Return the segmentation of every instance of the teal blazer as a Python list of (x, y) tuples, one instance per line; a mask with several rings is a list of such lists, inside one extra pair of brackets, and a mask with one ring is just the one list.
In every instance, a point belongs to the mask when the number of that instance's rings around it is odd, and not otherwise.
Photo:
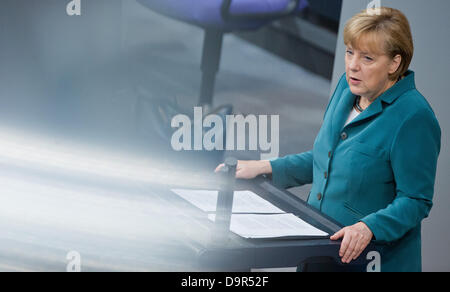
[(273, 171), (272, 178), (275, 185), (286, 188), (312, 183), (312, 187), (308, 200), (310, 205), (333, 218), (346, 227), (362, 221), (369, 227), (374, 235), (374, 239), (381, 252), (381, 271), (421, 271), (421, 221), (428, 216), (432, 205), (437, 162), (441, 144), (441, 130), (434, 113), (427, 101), (415, 88), (414, 72), (408, 71), (406, 76), (377, 99), (351, 123), (344, 127), (356, 98), (350, 91), (345, 74), (341, 78), (325, 112), (323, 124), (314, 143), (313, 150), (301, 154), (288, 156), (271, 161)]

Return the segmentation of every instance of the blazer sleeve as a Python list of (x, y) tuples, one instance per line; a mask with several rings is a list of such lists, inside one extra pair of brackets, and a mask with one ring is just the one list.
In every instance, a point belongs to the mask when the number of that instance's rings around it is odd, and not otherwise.
[(288, 188), (312, 183), (313, 179), (313, 154), (312, 150), (307, 152), (295, 155), (291, 155), (271, 161), (272, 171), (272, 182), (277, 186), (283, 188)]
[(441, 130), (433, 112), (424, 110), (411, 116), (404, 121), (394, 139), (390, 152), (391, 160), (396, 186), (396, 197), (388, 207), (377, 212), (369, 215), (361, 220), (371, 229), (377, 241), (390, 242), (400, 239), (409, 231), (418, 225), (422, 220), (428, 216), (433, 204), (432, 202), (438, 157), (441, 145)]
[[(272, 182), (277, 186), (283, 188), (288, 188), (313, 183), (313, 163), (314, 159), (313, 154), (313, 150), (299, 154), (291, 155), (271, 161), (272, 171)], [(336, 96), (340, 96), (345, 86), (346, 76), (344, 73), (339, 82), (327, 106), (324, 116), (325, 119), (326, 114), (333, 103), (337, 101)]]

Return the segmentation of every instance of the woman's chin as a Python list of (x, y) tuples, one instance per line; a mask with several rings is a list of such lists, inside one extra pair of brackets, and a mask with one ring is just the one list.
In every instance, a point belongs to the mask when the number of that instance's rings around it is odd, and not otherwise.
[(352, 94), (357, 96), (361, 96), (361, 90), (359, 90), (356, 88), (354, 88), (350, 87), (350, 90)]
[(349, 88), (353, 95), (360, 96), (361, 96), (365, 93), (364, 90), (361, 89), (360, 86), (349, 85)]

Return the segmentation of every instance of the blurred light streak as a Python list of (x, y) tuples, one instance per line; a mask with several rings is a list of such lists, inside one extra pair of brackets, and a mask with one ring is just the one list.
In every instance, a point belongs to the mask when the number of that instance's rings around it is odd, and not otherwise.
[(51, 142), (55, 139), (41, 137), (27, 133), (20, 134), (4, 129), (0, 129), (0, 163), (27, 168), (37, 168), (43, 171), (53, 171), (85, 176), (109, 179), (122, 181), (186, 186), (191, 185), (202, 185), (217, 182), (211, 170), (211, 176), (198, 175), (172, 169), (168, 169), (168, 165), (158, 161), (155, 157), (135, 157), (129, 154), (108, 152), (107, 148), (101, 149), (65, 141)]
[[(192, 210), (180, 210), (152, 189), (152, 184), (165, 184), (183, 186), (204, 185), (207, 178), (166, 169), (150, 157), (136, 157), (128, 154), (116, 153), (94, 147), (18, 131), (0, 128), (0, 240), (0, 270), (64, 270), (66, 252), (77, 249), (83, 257), (84, 269), (104, 270), (186, 270), (191, 262), (183, 257), (186, 248), (195, 252), (195, 242), (209, 239), (209, 229), (189, 219), (207, 219)], [(102, 184), (83, 184), (87, 180), (102, 181)], [(118, 181), (121, 187), (116, 188)], [(212, 175), (210, 181), (215, 181)]]

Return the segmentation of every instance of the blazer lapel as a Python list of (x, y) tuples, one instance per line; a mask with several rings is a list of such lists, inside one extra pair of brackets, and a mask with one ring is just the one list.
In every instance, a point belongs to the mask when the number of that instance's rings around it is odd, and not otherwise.
[(339, 136), (351, 110), (353, 106), (356, 97), (352, 93), (348, 87), (347, 89), (345, 89), (342, 95), (342, 99), (341, 100), (337, 106), (333, 114), (332, 121), (332, 132), (334, 137)]
[[(337, 106), (333, 114), (331, 131), (335, 142), (339, 139), (341, 133), (355, 101), (356, 96), (352, 94), (348, 87), (343, 93), (342, 98), (340, 102)], [(382, 100), (381, 98), (377, 98), (367, 109), (358, 116), (351, 122), (345, 128), (353, 126), (364, 122), (378, 115), (383, 111)]]
[(359, 124), (378, 115), (379, 114), (383, 111), (382, 100), (378, 97), (370, 106), (353, 120), (353, 121), (349, 123), (346, 127), (352, 126), (356, 124)]

